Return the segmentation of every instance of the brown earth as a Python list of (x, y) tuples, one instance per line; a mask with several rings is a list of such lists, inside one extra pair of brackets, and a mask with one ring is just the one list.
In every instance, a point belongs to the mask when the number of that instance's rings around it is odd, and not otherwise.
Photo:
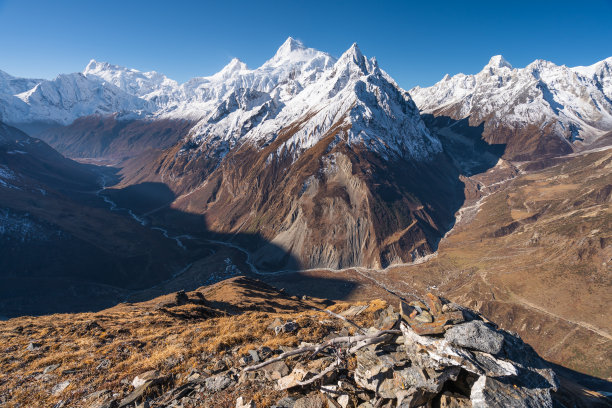
[(612, 149), (555, 160), (558, 164), (536, 171), (524, 171), (514, 178), (499, 182), (513, 175), (512, 165), (508, 164), (472, 178), (466, 187), (474, 189), (461, 212), (458, 223), (448, 236), (442, 240), (436, 257), (418, 265), (392, 267), (382, 271), (361, 269), (338, 272), (310, 271), (312, 293), (316, 293), (316, 278), (334, 277), (353, 281), (357, 287), (346, 299), (367, 299), (371, 288), (381, 287), (406, 298), (430, 289), (458, 303), (465, 304), (481, 312), (507, 330), (516, 331), (546, 359), (574, 370), (608, 380), (612, 379), (612, 325), (609, 308), (612, 302), (612, 213), (610, 205), (612, 198)]
[(251, 251), (258, 267), (265, 270), (297, 270), (317, 267), (340, 268), (358, 265), (376, 268), (399, 262), (407, 262), (435, 251), (439, 240), (446, 231), (463, 199), (463, 187), (458, 170), (445, 155), (440, 154), (428, 162), (394, 159), (387, 161), (357, 146), (349, 146), (344, 140), (346, 130), (338, 124), (315, 146), (303, 152), (293, 161), (294, 152), (284, 150), (278, 152), (279, 147), (301, 127), (301, 121), (286, 127), (270, 145), (256, 147), (246, 143), (230, 151), (220, 163), (208, 154), (215, 146), (198, 147), (179, 143), (156, 157), (138, 158), (128, 161), (122, 171), (123, 180), (117, 188), (148, 182), (166, 183), (177, 196), (171, 208), (188, 214), (204, 214), (208, 231), (226, 234), (260, 235), (261, 241), (254, 243), (246, 240), (239, 243)]
[[(245, 365), (239, 361), (250, 350), (294, 348), (302, 342), (319, 342), (326, 336), (342, 331), (351, 335), (355, 333), (354, 327), (323, 312), (325, 308), (338, 314), (356, 304), (326, 301), (316, 298), (297, 298), (253, 279), (237, 277), (191, 292), (178, 292), (141, 303), (123, 303), (101, 312), (16, 318), (0, 323), (0, 403), (7, 408), (30, 406), (51, 407), (57, 405), (78, 407), (91, 406), (97, 392), (111, 393), (115, 399), (122, 399), (133, 390), (132, 379), (150, 370), (156, 370), (168, 379), (165, 387), (179, 387), (187, 382), (194, 372), (209, 375), (232, 368), (238, 370)], [(239, 381), (237, 385), (220, 392), (209, 393), (204, 396), (210, 407), (234, 407), (239, 396), (252, 400), (260, 407), (268, 407), (288, 393), (274, 389), (259, 389), (248, 385), (248, 381)], [(577, 407), (606, 406), (603, 396), (562, 377), (562, 387), (555, 398)], [(388, 303), (381, 300), (356, 303), (367, 307), (352, 319), (360, 327), (369, 327)], [(297, 322), (298, 331), (277, 334), (271, 329), (278, 320)]]

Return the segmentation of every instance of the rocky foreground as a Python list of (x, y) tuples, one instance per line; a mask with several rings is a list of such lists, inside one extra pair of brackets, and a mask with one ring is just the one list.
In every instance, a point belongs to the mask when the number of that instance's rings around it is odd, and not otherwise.
[(295, 408), (338, 407), (513, 407), (606, 406), (606, 399), (600, 395), (579, 395), (561, 386), (555, 372), (518, 335), (500, 329), (477, 313), (429, 294), (423, 300), (408, 299), (393, 306), (378, 300), (367, 303), (350, 304), (290, 296), (258, 281), (238, 277), (188, 293), (180, 292), (138, 304), (125, 304), (97, 313), (19, 318), (0, 323), (0, 407), (87, 407), (108, 408), (141, 407), (291, 407)]

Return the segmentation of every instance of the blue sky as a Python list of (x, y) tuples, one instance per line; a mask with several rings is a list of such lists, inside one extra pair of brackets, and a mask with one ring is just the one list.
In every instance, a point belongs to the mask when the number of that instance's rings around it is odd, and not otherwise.
[(381, 67), (388, 72), (406, 89), (416, 85), (431, 85), (447, 74), (479, 72), (493, 54), (501, 54), (515, 66), (522, 67), (538, 57), (569, 66), (588, 65), (612, 55), (612, 0), (574, 1), (450, 1), (446, 2), (372, 1), (272, 1), (268, 2), (220, 0), (212, 2), (202, 1), (108, 0), (102, 1), (30, 0), (0, 0), (0, 69), (17, 76), (51, 78), (60, 73), (81, 71), (91, 58), (143, 70), (155, 70), (181, 82), (195, 76), (210, 75), (222, 68), (233, 57), (238, 57), (253, 69), (270, 57), (289, 35), (299, 39), (306, 45), (338, 56), (354, 42), (358, 43), (363, 53), (369, 57), (376, 56)]

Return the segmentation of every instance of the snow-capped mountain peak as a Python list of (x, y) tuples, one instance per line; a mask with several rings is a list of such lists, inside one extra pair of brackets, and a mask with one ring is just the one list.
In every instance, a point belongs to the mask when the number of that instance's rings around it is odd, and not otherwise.
[(279, 48), (273, 57), (264, 63), (260, 68), (264, 70), (282, 68), (286, 68), (290, 70), (300, 69), (303, 65), (306, 69), (327, 67), (335, 62), (335, 59), (329, 54), (312, 48), (308, 48), (299, 41), (290, 36)]
[(569, 68), (549, 61), (538, 59), (523, 68), (514, 68), (500, 56), (494, 56), (479, 74), (471, 75), (458, 74), (452, 77), (445, 77), (433, 86), (425, 88), (416, 87), (409, 91), (422, 112), (446, 115), (458, 119), (470, 117), (470, 122), (476, 124), (485, 121), (488, 128), (502, 126), (512, 129), (520, 129), (532, 125), (542, 128), (547, 127), (552, 132), (571, 143), (578, 140), (591, 140), (612, 129), (612, 105), (610, 98), (612, 91), (612, 74), (609, 67), (610, 58), (588, 67)]
[(143, 97), (147, 100), (152, 99), (150, 95), (160, 91), (171, 92), (178, 87), (177, 82), (172, 80), (161, 74), (154, 71), (146, 72), (111, 64), (107, 62), (99, 62), (92, 59), (83, 71), (83, 75), (89, 78), (97, 78), (112, 84), (127, 93), (139, 97)]
[(218, 80), (227, 79), (239, 73), (244, 71), (248, 71), (247, 65), (241, 61), (237, 58), (233, 58), (223, 69), (211, 77)]
[(492, 57), (491, 58), (485, 67), (485, 69), (490, 68), (495, 69), (506, 68), (511, 69), (513, 68), (511, 64), (501, 55), (496, 55)]
[(341, 69), (347, 68), (351, 70), (355, 68), (363, 75), (367, 75), (373, 67), (370, 67), (368, 62), (362, 53), (357, 44), (358, 43), (353, 43), (349, 49), (343, 53), (336, 63), (334, 67)]
[[(431, 136), (421, 120), (417, 109), (407, 93), (399, 87), (379, 69), (376, 59), (368, 60), (354, 43), (336, 62), (327, 55), (318, 51), (295, 45), (291, 38), (281, 48), (289, 49), (289, 45), (294, 46), (289, 53), (277, 53), (275, 57), (290, 58), (293, 64), (271, 70), (273, 65), (267, 63), (252, 73), (272, 75), (268, 78), (286, 78), (278, 80), (278, 85), (266, 92), (266, 88), (252, 89), (247, 92), (234, 92), (221, 103), (218, 108), (202, 119), (192, 130), (189, 146), (199, 145), (208, 152), (223, 155), (233, 146), (244, 143), (266, 145), (276, 138), (283, 129), (295, 123), (301, 123), (296, 131), (278, 147), (277, 154), (290, 152), (295, 160), (301, 152), (310, 148), (322, 140), (334, 126), (342, 124), (347, 128), (337, 141), (344, 140), (348, 145), (363, 146), (386, 157), (409, 157), (419, 160), (427, 159), (440, 150), (439, 140)], [(305, 59), (306, 54), (313, 57), (309, 60)]]
[(306, 48), (301, 41), (297, 40), (290, 36), (286, 40), (279, 48), (276, 53), (274, 57), (277, 58), (281, 58), (289, 56), (292, 53), (299, 50), (305, 50)]

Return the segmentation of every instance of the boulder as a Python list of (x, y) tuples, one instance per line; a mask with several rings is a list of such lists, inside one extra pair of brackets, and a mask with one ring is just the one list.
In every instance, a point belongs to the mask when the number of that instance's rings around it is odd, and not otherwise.
[(290, 371), (288, 367), (284, 361), (279, 361), (272, 363), (265, 366), (261, 369), (264, 373), (267, 379), (273, 381), (278, 380), (288, 375)]
[(274, 403), (276, 404), (271, 407), (274, 408), (293, 408), (296, 402), (296, 399), (291, 397), (285, 397)]
[(297, 386), (299, 382), (301, 382), (307, 379), (307, 377), (314, 375), (299, 364), (294, 367), (292, 372), (288, 375), (278, 379), (277, 384), (277, 388), (280, 390), (285, 390)]
[(477, 408), (501, 407), (508, 408), (526, 408), (530, 407), (549, 408), (553, 408), (553, 402), (550, 388), (530, 388), (522, 386), (517, 379), (504, 378), (503, 381), (485, 376), (481, 376), (474, 384), (470, 396), (472, 407)]
[(227, 388), (236, 384), (236, 380), (232, 374), (228, 372), (227, 373), (221, 374), (211, 377), (204, 379), (204, 388), (208, 391), (213, 393), (221, 391)]
[(502, 350), (504, 339), (503, 335), (487, 325), (482, 321), (478, 320), (474, 320), (462, 324), (456, 325), (446, 330), (444, 338), (451, 343), (458, 346), (472, 349), (492, 354), (497, 354)]
[(323, 399), (320, 394), (313, 394), (297, 399), (293, 407), (294, 408), (325, 408), (325, 404)]
[(156, 370), (150, 370), (135, 377), (132, 382), (132, 386), (135, 388), (139, 387), (148, 381), (151, 380), (155, 379), (160, 377), (159, 372)]

